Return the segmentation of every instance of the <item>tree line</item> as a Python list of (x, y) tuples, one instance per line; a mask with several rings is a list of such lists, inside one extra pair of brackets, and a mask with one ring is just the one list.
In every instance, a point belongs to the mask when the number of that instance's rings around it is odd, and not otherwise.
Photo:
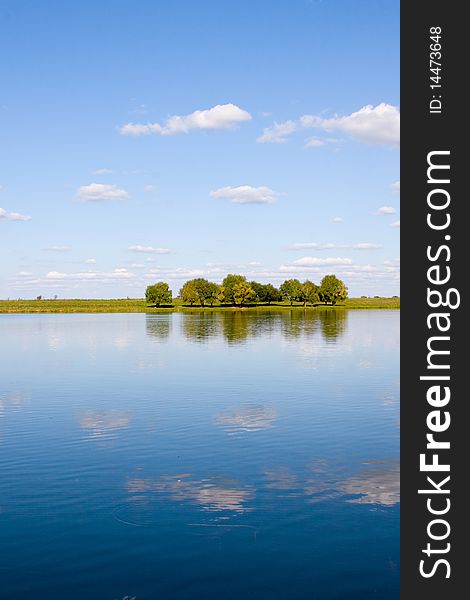
[[(249, 282), (244, 275), (228, 274), (220, 285), (203, 278), (197, 278), (186, 281), (179, 292), (179, 298), (184, 305), (214, 306), (216, 303), (221, 305), (242, 306), (250, 304), (270, 304), (274, 302), (288, 302), (292, 305), (296, 302), (302, 302), (304, 306), (321, 303), (333, 305), (347, 298), (348, 290), (344, 283), (333, 274), (326, 275), (318, 285), (309, 280), (301, 282), (297, 279), (287, 279), (277, 288), (270, 283)], [(171, 290), (168, 283), (161, 281), (147, 287), (145, 295), (147, 303), (157, 307), (172, 304), (173, 299)]]

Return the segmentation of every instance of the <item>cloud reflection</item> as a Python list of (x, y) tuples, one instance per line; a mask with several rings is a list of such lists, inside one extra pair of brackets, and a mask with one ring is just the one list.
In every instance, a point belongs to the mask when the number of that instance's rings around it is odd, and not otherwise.
[(384, 506), (392, 506), (400, 502), (400, 479), (399, 462), (395, 460), (388, 461), (371, 461), (366, 468), (361, 470), (355, 475), (339, 479), (335, 478), (328, 475), (328, 471), (316, 470), (313, 476), (307, 479), (304, 491), (310, 502), (315, 503), (336, 498), (342, 498), (347, 502), (353, 504), (376, 504)]
[(250, 486), (240, 486), (237, 481), (220, 478), (192, 479), (191, 474), (184, 474), (167, 475), (155, 480), (149, 479), (132, 479), (127, 482), (127, 491), (138, 495), (135, 499), (141, 499), (141, 494), (155, 493), (165, 495), (178, 502), (190, 502), (202, 507), (204, 510), (213, 512), (230, 511), (239, 513), (250, 510), (245, 504), (254, 498), (254, 489)]
[(232, 412), (228, 413), (222, 413), (217, 416), (215, 420), (216, 423), (232, 434), (242, 432), (253, 432), (271, 428), (277, 416), (276, 412), (273, 408), (260, 405), (246, 405), (238, 408)]
[(129, 425), (130, 419), (128, 413), (115, 411), (104, 411), (100, 412), (92, 411), (88, 411), (78, 420), (81, 428), (86, 430), (89, 434), (89, 439), (91, 439), (111, 437), (116, 430), (125, 428)]
[(356, 498), (348, 499), (347, 502), (357, 504), (378, 504), (386, 506), (391, 506), (400, 503), (400, 474), (398, 461), (392, 461), (389, 463), (375, 464), (365, 469), (356, 475), (345, 480), (339, 485), (339, 489), (345, 494), (359, 496)]
[(11, 410), (15, 411), (19, 409), (23, 406), (30, 400), (30, 396), (22, 392), (10, 392), (12, 393), (0, 394), (0, 417), (4, 417), (7, 411)]

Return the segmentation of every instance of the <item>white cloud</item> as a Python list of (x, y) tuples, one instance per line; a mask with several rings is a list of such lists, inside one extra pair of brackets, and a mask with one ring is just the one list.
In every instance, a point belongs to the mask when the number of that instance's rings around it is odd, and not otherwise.
[(361, 242), (359, 243), (355, 244), (351, 247), (354, 249), (361, 250), (380, 249), (384, 246), (381, 244), (366, 242)]
[(226, 129), (231, 128), (240, 123), (251, 119), (251, 115), (246, 111), (233, 104), (229, 104), (217, 105), (209, 109), (203, 110), (197, 110), (188, 115), (175, 115), (168, 118), (163, 126), (157, 123), (138, 124), (128, 123), (120, 128), (120, 133), (126, 135), (132, 135), (137, 136), (141, 135), (156, 134), (164, 136), (190, 132), (192, 130), (207, 130)]
[(400, 181), (395, 181), (397, 182), (392, 183), (390, 187), (391, 187), (392, 191), (399, 193), (400, 191)]
[[(400, 135), (400, 115), (398, 107), (385, 103), (381, 103), (376, 106), (367, 105), (346, 116), (337, 116), (330, 118), (324, 118), (317, 115), (304, 115), (294, 121), (290, 120), (280, 123), (276, 123), (264, 129), (262, 134), (256, 141), (264, 143), (283, 143), (287, 141), (287, 137), (297, 131), (305, 129), (316, 129), (329, 132), (338, 131), (346, 134), (359, 141), (372, 144), (383, 144), (395, 146), (399, 145)], [(312, 138), (306, 141), (306, 147), (318, 147), (324, 144), (324, 140)]]
[(28, 221), (32, 219), (32, 218), (33, 217), (14, 212), (8, 212), (3, 208), (0, 207), (0, 219), (2, 219), (12, 221)]
[(171, 250), (167, 248), (163, 248), (159, 247), (156, 248), (152, 246), (134, 245), (132, 245), (128, 247), (129, 252), (130, 251), (143, 253), (164, 254), (170, 254)]
[(227, 186), (210, 192), (210, 196), (217, 199), (227, 199), (234, 203), (245, 204), (264, 204), (274, 202), (278, 194), (266, 186), (255, 187), (245, 185), (236, 187)]
[(371, 105), (367, 105), (347, 116), (329, 118), (325, 119), (321, 117), (313, 115), (305, 115), (299, 119), (303, 127), (308, 128), (316, 128), (328, 131), (341, 131), (360, 141), (372, 144), (379, 144), (398, 145), (400, 140), (400, 115), (398, 107), (385, 103), (381, 103), (375, 107)]
[(128, 192), (119, 188), (115, 185), (94, 183), (82, 186), (77, 190), (76, 196), (79, 200), (87, 202), (99, 202), (109, 200), (117, 200), (130, 198)]
[(106, 168), (99, 168), (92, 172), (93, 175), (101, 175), (110, 174), (114, 172), (110, 169)]
[(180, 280), (190, 278), (199, 277), (205, 275), (205, 271), (200, 269), (195, 269), (180, 267), (175, 269), (169, 268), (159, 267), (161, 268), (152, 268), (145, 276), (150, 279), (151, 278), (157, 276), (165, 277), (170, 280)]
[(377, 211), (377, 213), (375, 214), (382, 215), (393, 215), (397, 212), (395, 208), (392, 207), (394, 206), (381, 206)]
[(284, 143), (288, 140), (286, 138), (294, 132), (295, 132), (297, 128), (297, 124), (293, 121), (290, 120), (285, 122), (281, 123), (274, 122), (274, 124), (268, 127), (263, 130), (263, 134), (256, 139), (260, 143)]
[(339, 245), (332, 243), (327, 243), (307, 242), (305, 243), (294, 243), (289, 245), (287, 249), (294, 250), (302, 250), (306, 249), (315, 250), (324, 250), (336, 248), (348, 249), (363, 250), (377, 249), (384, 248), (382, 244), (373, 243), (369, 242), (361, 242), (354, 244), (343, 244)]
[(22, 278), (26, 278), (33, 277), (34, 275), (33, 273), (25, 271), (21, 271), (17, 273), (16, 272), (16, 276)]
[(84, 260), (84, 263), (87, 264), (96, 264), (96, 262), (97, 262), (95, 258), (91, 258)]
[(328, 258), (306, 257), (294, 260), (292, 264), (296, 266), (305, 266), (309, 267), (314, 266), (332, 266), (347, 265), (351, 265), (353, 261), (348, 258)]
[(129, 279), (135, 277), (134, 274), (122, 268), (118, 268), (111, 272), (103, 272), (91, 271), (71, 273), (66, 273), (54, 271), (48, 272), (45, 279), (52, 280), (91, 281), (101, 281), (114, 280)]
[(305, 145), (306, 148), (315, 148), (323, 146), (325, 143), (324, 141), (318, 138), (314, 137), (313, 137), (306, 140)]
[(294, 243), (289, 245), (288, 248), (294, 250), (307, 249), (322, 250), (336, 248), (335, 244), (331, 243), (304, 242), (306, 243)]
[(396, 213), (396, 209), (394, 207), (388, 206), (383, 206), (378, 209), (377, 214), (381, 215), (394, 214)]
[(345, 220), (342, 217), (338, 216), (337, 216), (332, 219), (333, 224), (334, 223), (341, 223)]
[(66, 252), (71, 251), (71, 247), (67, 246), (58, 245), (54, 245), (46, 248), (45, 249), (46, 251), (59, 252)]
[(147, 192), (152, 192), (154, 190), (154, 186), (152, 185), (147, 185), (144, 187), (144, 191)]
[(399, 228), (400, 228), (400, 220), (398, 220), (390, 224), (390, 227)]

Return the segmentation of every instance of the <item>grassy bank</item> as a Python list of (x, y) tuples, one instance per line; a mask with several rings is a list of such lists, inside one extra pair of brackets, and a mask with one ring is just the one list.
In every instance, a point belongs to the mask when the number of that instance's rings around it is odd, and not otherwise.
[[(46, 300), (0, 300), (0, 313), (108, 313), (167, 312), (206, 310), (240, 310), (236, 307), (222, 306), (207, 307), (203, 308), (196, 306), (191, 307), (182, 305), (176, 298), (171, 306), (157, 309), (146, 305), (145, 299), (119, 299), (99, 300), (64, 299)], [(335, 308), (359, 309), (400, 309), (400, 298), (350, 298), (345, 301), (336, 305)], [(241, 310), (254, 310), (256, 309), (271, 310), (295, 309), (304, 310), (304, 306), (299, 303), (292, 305), (285, 303), (277, 303), (269, 305), (254, 305), (245, 307)], [(316, 307), (307, 306), (307, 310), (316, 310), (324, 305), (320, 305)]]

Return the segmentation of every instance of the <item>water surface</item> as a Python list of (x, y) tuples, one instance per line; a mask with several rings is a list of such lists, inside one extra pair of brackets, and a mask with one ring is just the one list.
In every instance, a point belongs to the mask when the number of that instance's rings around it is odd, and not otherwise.
[(0, 315), (0, 356), (2, 374), (0, 396), (0, 599), (164, 600), (307, 599), (389, 600), (399, 598), (399, 311), (344, 311), (335, 309), (314, 311), (244, 311), (183, 314)]

